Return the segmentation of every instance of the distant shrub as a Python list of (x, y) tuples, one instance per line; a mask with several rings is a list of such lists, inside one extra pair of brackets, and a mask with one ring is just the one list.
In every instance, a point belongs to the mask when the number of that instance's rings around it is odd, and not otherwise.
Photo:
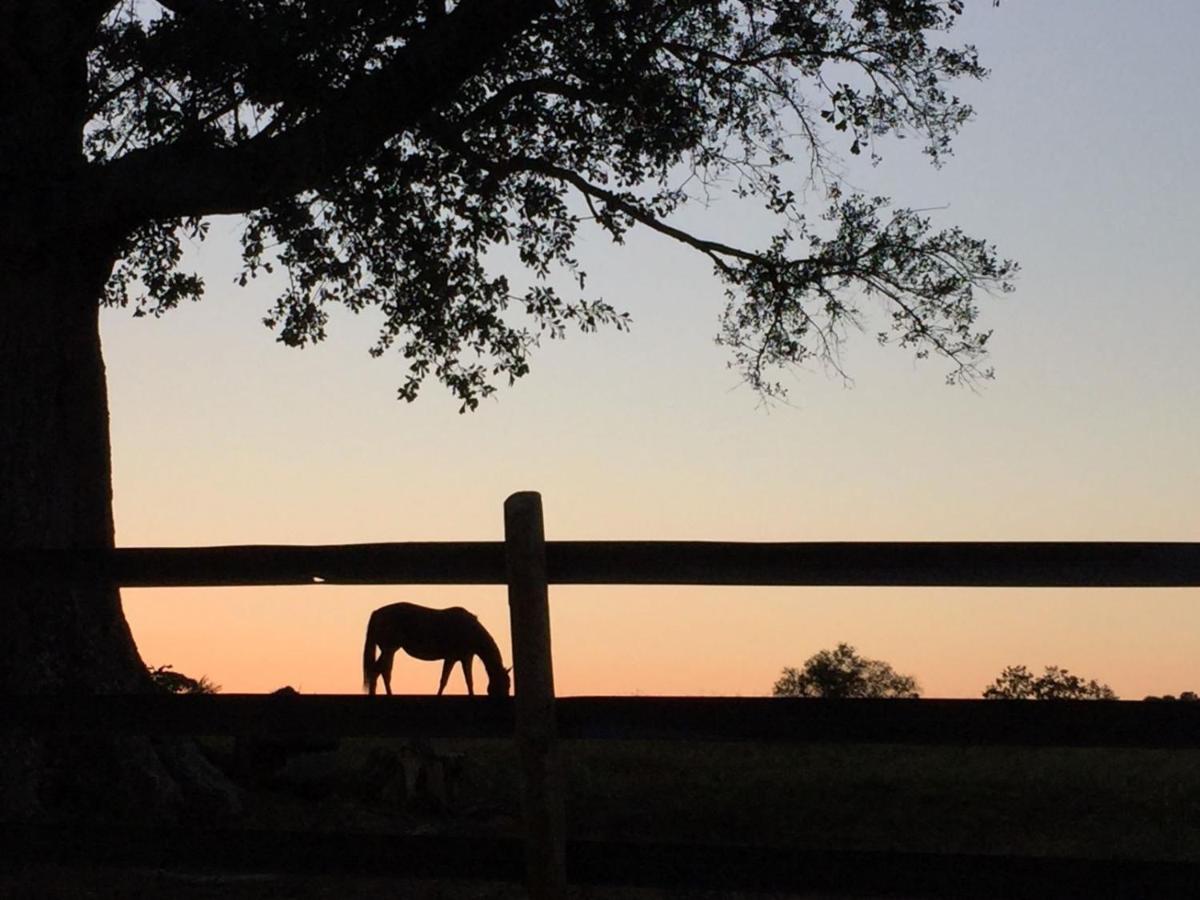
[(801, 669), (785, 668), (773, 689), (773, 695), (784, 697), (864, 698), (919, 698), (920, 687), (914, 677), (897, 673), (887, 662), (861, 657), (854, 647), (840, 642), (834, 650), (823, 650), (809, 658)]
[(1112, 688), (1093, 679), (1087, 681), (1058, 666), (1046, 666), (1042, 675), (1036, 677), (1024, 666), (1007, 666), (992, 684), (983, 691), (984, 699), (1002, 699), (1071, 700), (1078, 699), (1115, 700), (1119, 698)]

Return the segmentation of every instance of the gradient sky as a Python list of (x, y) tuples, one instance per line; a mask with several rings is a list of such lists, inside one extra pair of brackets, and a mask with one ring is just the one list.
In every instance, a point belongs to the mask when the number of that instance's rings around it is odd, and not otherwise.
[[(881, 167), (847, 167), (850, 182), (993, 240), (1023, 267), (1015, 294), (983, 301), (997, 379), (975, 391), (943, 386), (944, 364), (876, 347), (870, 334), (853, 335), (843, 360), (853, 387), (817, 367), (792, 379), (791, 404), (764, 408), (731, 371), (713, 339), (724, 296), (703, 259), (661, 237), (635, 233), (623, 248), (591, 235), (579, 247), (592, 289), (634, 316), (633, 333), (578, 336), (543, 347), (529, 376), (467, 416), (437, 384), (411, 405), (394, 400), (403, 360), (368, 358), (375, 321), (336, 316), (326, 344), (300, 352), (281, 347), (259, 322), (269, 303), (268, 285), (235, 288), (234, 220), (220, 220), (194, 258), (209, 282), (208, 299), (155, 321), (106, 310), (102, 323), (110, 383), (118, 544), (125, 546), (501, 539), (503, 498), (516, 490), (541, 490), (550, 539), (877, 540), (1199, 540), (1200, 360), (1196, 209), (1200, 209), (1195, 110), (1200, 107), (1200, 3), (1007, 0), (973, 3), (956, 35), (977, 45), (993, 76), (959, 90), (978, 110), (944, 169), (933, 171), (910, 143), (886, 143)], [(551, 589), (556, 678), (559, 694), (765, 694), (781, 671), (842, 640), (917, 677), (927, 696), (977, 696), (1005, 664), (1058, 665), (1107, 682), (1124, 698), (1200, 688), (1200, 591), (575, 587)], [(355, 692), (364, 624), (372, 607), (399, 600), (473, 609), (510, 655), (503, 587), (316, 587), (124, 591), (127, 614), (145, 660), (214, 680), (227, 691), (265, 691), (288, 683), (305, 692)], [(763, 225), (727, 199), (684, 220), (695, 229), (753, 244)], [(440, 667), (397, 656), (395, 682), (401, 692), (432, 692)]]

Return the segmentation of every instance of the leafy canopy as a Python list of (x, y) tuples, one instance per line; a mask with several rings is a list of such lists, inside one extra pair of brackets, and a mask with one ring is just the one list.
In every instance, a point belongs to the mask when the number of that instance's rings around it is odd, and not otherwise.
[[(529, 353), (542, 337), (628, 325), (627, 316), (605, 301), (584, 296), (585, 276), (573, 254), (582, 227), (596, 227), (618, 244), (636, 226), (682, 242), (704, 256), (728, 290), (717, 341), (729, 349), (731, 365), (764, 396), (781, 395), (780, 370), (818, 359), (838, 367), (838, 349), (849, 329), (864, 326), (864, 300), (879, 299), (891, 323), (877, 338), (949, 360), (952, 383), (991, 375), (981, 364), (990, 332), (978, 327), (977, 291), (1010, 289), (1015, 267), (986, 242), (954, 228), (935, 230), (927, 216), (851, 190), (838, 175), (842, 153), (881, 159), (886, 136), (917, 138), (935, 166), (950, 154), (952, 137), (973, 113), (950, 89), (952, 81), (985, 76), (974, 47), (947, 43), (963, 0), (472, 0), (158, 0), (106, 6), (90, 58), (85, 156), (106, 176), (103, 190), (125, 239), (103, 300), (157, 316), (204, 290), (200, 276), (179, 270), (184, 238), (203, 239), (210, 215), (244, 213), (242, 282), (281, 266), (287, 281), (264, 319), (285, 345), (300, 346), (325, 338), (331, 306), (374, 311), (382, 323), (372, 354), (399, 351), (410, 369), (399, 395), (411, 401), (430, 374), (448, 386), (466, 408), (529, 370)], [(762, 207), (776, 226), (762, 246), (728, 244), (682, 228), (676, 214), (720, 191)], [(520, 259), (529, 280), (516, 285), (505, 272), (505, 253)]]
[(897, 673), (887, 662), (861, 657), (854, 647), (840, 642), (834, 650), (822, 650), (808, 659), (801, 669), (785, 668), (773, 689), (773, 695), (783, 697), (817, 697), (837, 699), (868, 698), (919, 698), (921, 689), (914, 677)]
[(1008, 666), (983, 693), (984, 699), (1037, 699), (1041, 700), (1072, 699), (1114, 700), (1118, 698), (1112, 688), (1093, 679), (1085, 681), (1067, 670), (1056, 666), (1046, 666), (1042, 675), (1036, 677), (1024, 666)]

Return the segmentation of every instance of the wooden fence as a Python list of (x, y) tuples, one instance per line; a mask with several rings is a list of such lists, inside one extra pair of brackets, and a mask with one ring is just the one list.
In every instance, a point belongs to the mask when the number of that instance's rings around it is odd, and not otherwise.
[(621, 738), (986, 745), (1200, 748), (1200, 703), (919, 700), (839, 701), (763, 698), (562, 698), (554, 695), (547, 584), (842, 585), (1037, 587), (1200, 587), (1200, 543), (830, 543), (598, 542), (544, 541), (540, 495), (527, 491), (505, 501), (505, 542), (379, 544), (319, 547), (278, 546), (5, 552), (0, 559), (10, 581), (106, 581), (129, 587), (313, 584), (508, 584), (516, 694), (512, 700), (461, 697), (261, 696), (256, 695), (56, 697), (52, 707), (32, 697), (0, 697), (0, 732), (48, 734), (219, 734), (289, 736), (515, 737), (521, 767), (525, 837), (521, 843), (500, 839), (257, 832), (251, 842), (240, 831), (39, 827), (24, 823), (0, 823), (0, 854), (13, 859), (165, 865), (200, 864), (241, 868), (524, 879), (533, 897), (561, 898), (567, 882), (815, 890), (955, 897), (1193, 897), (1200, 882), (1200, 863), (841, 851), (566, 841), (558, 740)]

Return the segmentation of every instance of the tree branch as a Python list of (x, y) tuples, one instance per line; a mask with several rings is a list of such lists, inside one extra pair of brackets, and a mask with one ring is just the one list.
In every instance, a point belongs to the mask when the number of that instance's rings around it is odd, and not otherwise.
[(667, 224), (617, 193), (590, 182), (574, 171), (535, 157), (513, 156), (501, 161), (492, 160), (469, 148), (449, 123), (426, 123), (427, 129), (437, 140), (453, 152), (460, 154), (498, 179), (520, 172), (535, 173), (571, 185), (590, 203), (595, 198), (646, 227), (670, 237), (707, 255), (720, 269), (728, 271), (729, 264), (725, 256), (750, 261), (759, 259), (756, 254), (720, 242), (703, 239)]
[[(322, 112), (276, 135), (255, 138), (233, 148), (215, 147), (199, 138), (135, 151), (106, 165), (97, 172), (97, 206), (127, 228), (141, 221), (182, 216), (242, 213), (320, 186), (347, 168), (364, 160), (388, 139), (411, 128), (446, 101), (512, 38), (553, 7), (553, 0), (465, 0), (450, 13), (430, 25), (384, 68), (361, 78), (328, 103)], [(182, 8), (199, 6), (197, 0), (168, 0)]]

